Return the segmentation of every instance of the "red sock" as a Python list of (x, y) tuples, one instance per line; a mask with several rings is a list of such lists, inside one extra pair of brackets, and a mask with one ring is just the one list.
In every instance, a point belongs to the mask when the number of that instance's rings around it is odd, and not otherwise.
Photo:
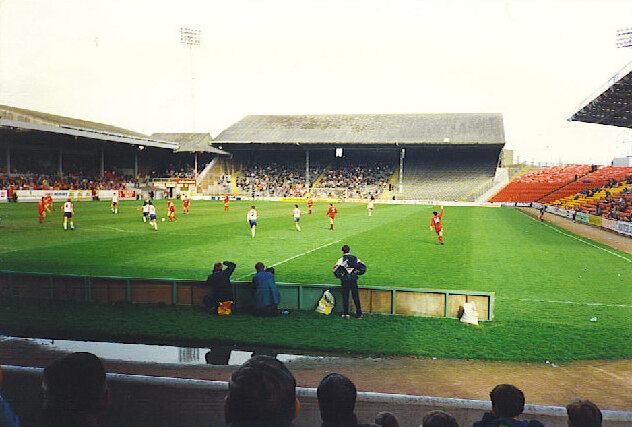
[(439, 238), (440, 243), (444, 244), (443, 243), (443, 239), (440, 235)]
[(333, 230), (334, 228), (333, 224), (330, 224), (330, 229)]

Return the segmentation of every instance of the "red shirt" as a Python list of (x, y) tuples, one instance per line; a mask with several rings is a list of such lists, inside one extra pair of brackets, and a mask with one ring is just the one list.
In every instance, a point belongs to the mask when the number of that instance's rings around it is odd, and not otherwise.
[(183, 206), (188, 207), (189, 205), (190, 200), (188, 199), (184, 199), (183, 202)]
[(327, 216), (331, 217), (333, 219), (338, 212), (336, 208), (332, 206), (330, 206), (327, 212)]
[(307, 203), (308, 207), (312, 207), (313, 205), (313, 200), (309, 199), (308, 198)]
[(40, 202), (38, 204), (38, 213), (42, 213), (45, 212), (46, 208), (45, 207), (45, 202), (44, 200), (40, 200)]
[(431, 219), (431, 226), (433, 226), (434, 227), (436, 231), (440, 231), (442, 229), (441, 220), (443, 214), (443, 210), (442, 208), (438, 216), (433, 216)]
[(168, 201), (168, 211), (173, 212), (175, 212), (175, 207), (173, 203), (174, 202)]

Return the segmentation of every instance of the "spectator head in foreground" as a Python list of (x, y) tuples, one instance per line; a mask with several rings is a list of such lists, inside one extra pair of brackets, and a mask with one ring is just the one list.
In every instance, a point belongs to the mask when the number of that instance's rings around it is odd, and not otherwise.
[(223, 263), (221, 262), (215, 262), (213, 268), (213, 273), (217, 273), (222, 271), (223, 269)]
[(332, 373), (324, 377), (317, 389), (317, 394), (318, 404), (321, 415), (322, 423), (323, 427), (331, 427), (354, 426), (358, 423), (354, 411), (356, 399), (356, 388), (353, 382), (345, 376), (336, 373)]
[(347, 244), (343, 245), (341, 249), (344, 254), (346, 254), (350, 252), (350, 248)]
[(599, 408), (595, 404), (588, 400), (577, 399), (570, 402), (566, 407), (568, 419), (568, 427), (601, 427), (602, 423), (602, 414)]
[(450, 414), (446, 412), (438, 410), (427, 412), (423, 418), (421, 427), (459, 427), (457, 422), (455, 418)]
[(42, 383), (44, 416), (47, 423), (52, 426), (91, 426), (96, 425), (97, 419), (105, 410), (109, 402), (109, 392), (107, 388), (105, 371), (101, 360), (92, 353), (84, 352), (75, 352), (55, 361), (45, 368)]
[(384, 411), (377, 414), (375, 420), (375, 424), (382, 427), (399, 427), (399, 423), (395, 415), (386, 411)]
[(490, 397), (492, 405), (492, 413), (497, 417), (516, 418), (524, 411), (525, 399), (523, 392), (515, 386), (508, 384), (498, 384), (490, 393)]
[(257, 262), (255, 265), (255, 269), (257, 272), (264, 271), (265, 269), (265, 265), (261, 262)]
[(233, 427), (290, 427), (298, 412), (299, 406), (296, 396), (296, 381), (292, 374), (282, 362), (270, 356), (259, 355), (253, 357), (247, 361), (231, 375), (224, 404), (225, 419), (227, 424)]

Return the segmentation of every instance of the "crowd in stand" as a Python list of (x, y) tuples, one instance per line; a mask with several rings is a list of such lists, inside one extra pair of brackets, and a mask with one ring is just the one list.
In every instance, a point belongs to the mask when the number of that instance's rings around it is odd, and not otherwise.
[(298, 166), (289, 166), (276, 163), (266, 164), (252, 164), (244, 168), (237, 176), (236, 185), (241, 191), (258, 195), (293, 197), (306, 197), (309, 193), (317, 197), (336, 197), (367, 198), (371, 196), (377, 196), (388, 188), (388, 182), (393, 173), (393, 168), (387, 164), (377, 163), (347, 163), (332, 167), (326, 167), (318, 166), (310, 169), (310, 185), (314, 188), (310, 191), (305, 184), (305, 170)]
[[(228, 384), (228, 390), (224, 400), (224, 420), (230, 427), (292, 427), (300, 409), (296, 391), (296, 381), (291, 371), (279, 360), (270, 356), (257, 355), (252, 357), (231, 374)], [(70, 354), (53, 362), (44, 371), (42, 382), (43, 402), (42, 415), (44, 424), (52, 426), (94, 426), (106, 412), (111, 398), (104, 367), (100, 359), (91, 353), (79, 352)], [(399, 427), (398, 419), (393, 413), (386, 411), (377, 413), (372, 424), (361, 423), (355, 413), (357, 393), (354, 383), (346, 376), (336, 373), (330, 373), (323, 378), (317, 389), (317, 399), (322, 427)], [(525, 396), (521, 390), (511, 384), (499, 384), (490, 391), (491, 412), (487, 412), (471, 427), (544, 427), (541, 421), (519, 419), (524, 410)], [(568, 427), (602, 427), (602, 413), (595, 404), (587, 400), (573, 400), (566, 406)], [(460, 427), (454, 416), (445, 411), (436, 410), (420, 415), (420, 427)], [(19, 426), (19, 414), (14, 414), (9, 410), (0, 415), (0, 426)], [(219, 421), (209, 420), (209, 425), (218, 425)]]
[[(606, 182), (603, 186), (579, 191), (572, 199), (577, 201), (580, 197), (595, 198), (601, 194), (605, 197), (592, 201), (595, 208), (593, 215), (600, 216), (610, 219), (632, 222), (632, 175), (621, 180), (611, 179)], [(578, 211), (589, 213), (589, 210), (584, 206), (579, 205)], [(615, 192), (611, 190), (623, 187), (621, 191)], [(563, 202), (558, 204), (563, 205)]]
[[(244, 192), (260, 196), (303, 197), (307, 195), (309, 187), (305, 185), (305, 169), (298, 166), (292, 166), (276, 163), (272, 163), (265, 165), (254, 163), (243, 168), (236, 178), (236, 182), (237, 188)], [(310, 186), (322, 170), (319, 167), (310, 168)]]
[(118, 175), (113, 172), (105, 172), (103, 176), (97, 175), (72, 174), (60, 176), (55, 174), (50, 175), (27, 172), (28, 173), (5, 175), (7, 174), (0, 174), (0, 189), (15, 190), (105, 190), (124, 189), (128, 183), (133, 181), (133, 177)]
[(372, 162), (374, 163), (349, 163), (330, 168), (325, 172), (320, 180), (316, 183), (315, 187), (320, 188), (340, 188), (345, 190), (345, 196), (353, 198), (367, 198), (373, 195), (378, 195), (388, 188), (388, 182), (393, 173), (393, 169), (391, 165), (384, 163)]

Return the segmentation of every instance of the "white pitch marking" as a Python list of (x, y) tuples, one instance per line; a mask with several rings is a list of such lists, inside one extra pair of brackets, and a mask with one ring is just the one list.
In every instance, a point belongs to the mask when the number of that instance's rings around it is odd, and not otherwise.
[[(632, 259), (628, 258), (606, 249), (591, 243), (572, 235), (563, 232), (553, 227), (547, 223), (542, 224), (561, 234), (579, 241), (585, 244), (601, 250), (615, 256), (620, 258), (632, 264)], [(539, 222), (536, 218), (530, 218), (535, 221)]]
[[(301, 256), (305, 255), (320, 249), (331, 245), (337, 243), (341, 241), (341, 239), (334, 241), (320, 246), (305, 252), (295, 255), (284, 260), (276, 263), (269, 266), (267, 267), (273, 267), (284, 263), (294, 259)], [(251, 276), (255, 273), (249, 273), (236, 279), (238, 281), (250, 276)]]
[(521, 298), (496, 297), (496, 299), (511, 300), (515, 300), (527, 302), (540, 302), (558, 304), (568, 304), (590, 306), (617, 307), (626, 308), (632, 308), (632, 305), (618, 304), (593, 303), (586, 303), (570, 301), (548, 300), (537, 299)]

